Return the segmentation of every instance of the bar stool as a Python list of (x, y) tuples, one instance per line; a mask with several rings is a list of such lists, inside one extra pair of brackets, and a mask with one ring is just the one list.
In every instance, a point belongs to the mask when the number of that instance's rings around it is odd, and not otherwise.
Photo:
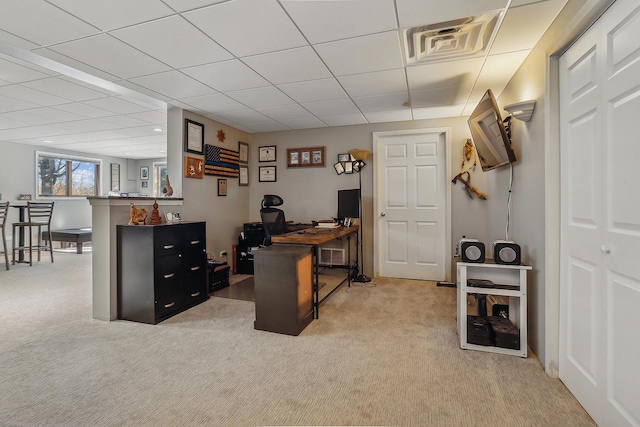
[(9, 202), (0, 203), (0, 224), (2, 235), (3, 246), (6, 266), (6, 269), (9, 270), (10, 268), (6, 238), (5, 229), (6, 221), (8, 213)]
[[(51, 226), (50, 226), (54, 204), (56, 202), (27, 202), (28, 221), (13, 223), (12, 235), (13, 239), (12, 261), (15, 265), (15, 250), (29, 250), (29, 263), (32, 267), (33, 254), (32, 253), (33, 249), (37, 249), (38, 257), (39, 262), (41, 259), (41, 250), (49, 249), (51, 256), (51, 262), (54, 262), (53, 256), (51, 232)], [(29, 234), (29, 246), (16, 246), (16, 228), (28, 228)], [(37, 227), (37, 245), (33, 246), (33, 229)], [(45, 227), (48, 237), (43, 245), (42, 238), (42, 228)], [(45, 242), (49, 242), (48, 246)]]

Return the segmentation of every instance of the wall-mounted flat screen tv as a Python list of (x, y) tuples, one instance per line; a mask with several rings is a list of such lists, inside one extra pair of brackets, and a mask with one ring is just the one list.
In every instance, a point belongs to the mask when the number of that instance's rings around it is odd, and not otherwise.
[(473, 142), (483, 171), (491, 170), (508, 164), (516, 161), (516, 157), (511, 145), (510, 137), (508, 135), (494, 96), (491, 90), (488, 89), (470, 116), (468, 120)]

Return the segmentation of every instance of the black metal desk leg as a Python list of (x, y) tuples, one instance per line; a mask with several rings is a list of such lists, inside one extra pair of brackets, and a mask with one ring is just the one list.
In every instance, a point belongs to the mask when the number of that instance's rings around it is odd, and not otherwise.
[(319, 245), (314, 245), (313, 248), (315, 259), (315, 263), (314, 267), (315, 267), (313, 288), (314, 292), (314, 315), (315, 319), (319, 319)]

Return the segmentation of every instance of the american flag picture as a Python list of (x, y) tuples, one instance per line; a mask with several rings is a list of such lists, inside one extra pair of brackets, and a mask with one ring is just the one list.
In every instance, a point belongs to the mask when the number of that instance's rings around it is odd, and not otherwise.
[(239, 177), (239, 152), (207, 144), (205, 146), (205, 175), (212, 175), (230, 177)]

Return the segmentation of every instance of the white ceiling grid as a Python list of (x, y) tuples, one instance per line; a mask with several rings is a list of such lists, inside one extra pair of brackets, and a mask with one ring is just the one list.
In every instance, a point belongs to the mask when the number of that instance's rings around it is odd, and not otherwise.
[[(450, 0), (443, 2), (420, 0), (360, 0), (336, 1), (260, 0), (5, 0), (0, 18), (0, 140), (132, 158), (154, 158), (164, 156), (167, 135), (153, 130), (159, 127), (166, 130), (166, 107), (174, 106), (190, 110), (250, 133), (467, 115), (488, 87), (499, 94), (567, 0)], [(402, 42), (402, 29), (480, 15), (492, 11), (504, 11), (497, 34), (487, 50), (472, 57), (406, 66)]]

